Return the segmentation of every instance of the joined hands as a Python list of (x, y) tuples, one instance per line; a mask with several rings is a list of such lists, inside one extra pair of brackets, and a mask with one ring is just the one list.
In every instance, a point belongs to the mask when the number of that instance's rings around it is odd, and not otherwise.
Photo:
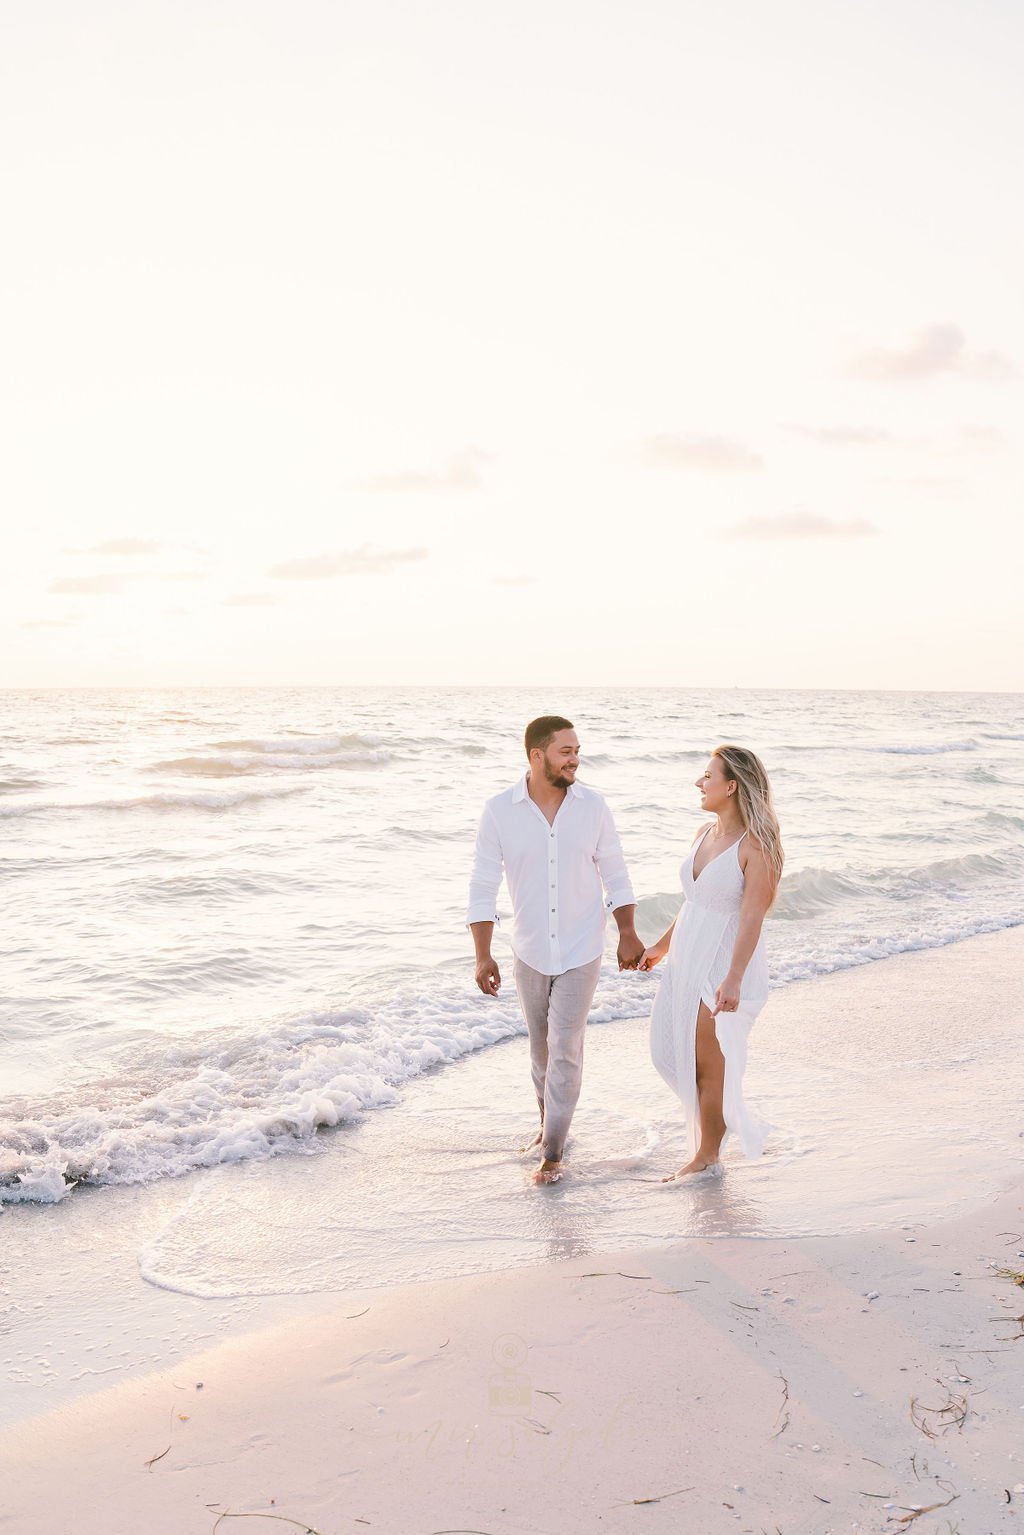
[(643, 943), (634, 930), (621, 933), (617, 950), (618, 966), (619, 970), (635, 970), (642, 967), (641, 961), (645, 952)]

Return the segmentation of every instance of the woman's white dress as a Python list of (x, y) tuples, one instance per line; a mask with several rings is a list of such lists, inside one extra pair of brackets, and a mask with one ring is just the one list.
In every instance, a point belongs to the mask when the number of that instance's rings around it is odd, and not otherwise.
[[(716, 989), (729, 972), (738, 926), (745, 881), (739, 859), (739, 841), (711, 860), (694, 881), (693, 862), (709, 826), (681, 866), (684, 904), (677, 919), (652, 1012), (650, 1033), (651, 1055), (656, 1069), (682, 1101), (691, 1159), (696, 1153), (699, 1133), (695, 1059), (697, 1017), (701, 1000), (712, 1010)], [(728, 1133), (735, 1133), (747, 1157), (761, 1155), (766, 1128), (743, 1101), (742, 1086), (750, 1029), (768, 997), (768, 974), (762, 934), (744, 974), (737, 1011), (718, 1014), (713, 1023), (725, 1062), (723, 1111)]]

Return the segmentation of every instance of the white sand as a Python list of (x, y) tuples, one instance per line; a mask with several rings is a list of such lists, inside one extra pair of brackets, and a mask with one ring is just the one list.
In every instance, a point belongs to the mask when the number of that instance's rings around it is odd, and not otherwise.
[[(241, 1338), (56, 1409), (7, 1431), (0, 1449), (0, 1529), (23, 1535), (209, 1535), (221, 1511), (277, 1516), (224, 1520), (219, 1530), (268, 1535), (306, 1526), (328, 1535), (365, 1528), (400, 1535), (474, 1531), (492, 1535), (587, 1535), (593, 1531), (754, 1532), (763, 1535), (911, 1529), (918, 1535), (993, 1535), (1020, 1528), (1024, 1502), (1024, 1291), (997, 1269), (1024, 1269), (1024, 1188), (951, 1221), (852, 1236), (700, 1240), (498, 1274), (346, 1294), (332, 1310)], [(993, 1008), (1020, 991), (1020, 932), (980, 941), (1002, 960), (985, 969)], [(947, 967), (953, 1006), (956, 975), (970, 944), (913, 958), (913, 966)], [(879, 966), (831, 980), (853, 1005), (858, 985), (877, 989)]]
[[(580, 1262), (347, 1298), (335, 1314), (236, 1340), (163, 1372), (124, 1384), (7, 1432), (2, 1450), (4, 1529), (35, 1535), (211, 1531), (218, 1510), (275, 1512), (333, 1535), (363, 1521), (381, 1531), (587, 1532), (592, 1530), (815, 1531), (900, 1528), (891, 1516), (957, 1495), (946, 1514), (914, 1523), (919, 1535), (1017, 1530), (1024, 1495), (1024, 1293), (990, 1266), (1016, 1263), (1024, 1225), (1020, 1196), (943, 1228), (863, 1238), (709, 1242), (615, 1258), (595, 1266)], [(248, 1519), (220, 1526), (268, 1534), (284, 1525)], [(920, 1401), (934, 1440), (912, 1423), (913, 1399)], [(679, 1493), (661, 1503), (633, 1507), (632, 1500)]]

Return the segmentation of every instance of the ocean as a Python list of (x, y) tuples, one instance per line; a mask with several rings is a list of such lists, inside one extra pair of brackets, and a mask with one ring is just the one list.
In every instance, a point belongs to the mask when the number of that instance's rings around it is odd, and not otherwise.
[[(523, 771), (522, 728), (532, 715), (557, 710), (573, 718), (584, 748), (580, 780), (602, 791), (613, 809), (638, 897), (638, 929), (651, 940), (671, 922), (679, 903), (679, 865), (701, 817), (693, 781), (715, 743), (728, 739), (755, 748), (771, 773), (787, 853), (786, 878), (766, 931), (773, 987), (1024, 922), (1024, 697), (1018, 695), (634, 690), (319, 689), (19, 691), (0, 694), (0, 854), (3, 878), (4, 1001), (0, 1029), (0, 1202), (60, 1202), (90, 1186), (149, 1183), (202, 1169), (302, 1152), (401, 1101), (413, 1081), (522, 1033), (504, 932), (495, 941), (507, 982), (495, 1001), (476, 992), (463, 910), (480, 805)], [(616, 972), (611, 927), (593, 1023), (644, 1018), (657, 978)]]

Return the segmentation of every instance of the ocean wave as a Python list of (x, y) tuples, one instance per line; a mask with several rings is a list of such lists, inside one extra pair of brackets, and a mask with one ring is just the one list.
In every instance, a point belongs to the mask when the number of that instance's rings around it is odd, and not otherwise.
[(238, 752), (212, 757), (189, 756), (154, 763), (148, 771), (175, 773), (186, 776), (209, 776), (218, 777), (250, 775), (272, 769), (296, 769), (357, 768), (389, 761), (391, 753), (378, 749), (367, 748), (340, 753), (321, 751), (315, 752)]
[(0, 794), (17, 793), (45, 786), (45, 780), (32, 777), (18, 776), (0, 780)]
[(391, 834), (397, 841), (406, 841), (420, 844), (464, 842), (464, 834), (458, 829), (443, 830), (424, 827), (411, 827), (392, 825)]
[(937, 755), (978, 750), (980, 744), (974, 737), (966, 740), (953, 742), (879, 745), (868, 745), (857, 749), (876, 753), (902, 755)]
[(960, 912), (931, 917), (928, 921), (916, 920), (910, 915), (908, 927), (896, 932), (878, 932), (872, 937), (844, 935), (839, 943), (832, 939), (833, 947), (775, 958), (770, 965), (771, 984), (774, 989), (796, 981), (808, 980), (905, 954), (949, 946), (971, 938), (1024, 925), (1024, 902), (1012, 910), (979, 914), (969, 917)]
[(975, 879), (1020, 874), (1020, 864), (1018, 859), (997, 852), (974, 852), (954, 857), (935, 860), (910, 871), (894, 871), (895, 876), (909, 872), (910, 877), (926, 885), (958, 883), (963, 880), (973, 883)]
[(636, 918), (638, 929), (646, 942), (653, 942), (678, 916), (682, 902), (682, 892), (662, 893), (639, 898), (636, 905)]
[(487, 745), (477, 741), (461, 741), (436, 737), (389, 736), (388, 741), (391, 749), (400, 749), (414, 757), (424, 755), (443, 757), (454, 755), (463, 757), (484, 758), (490, 749)]
[[(771, 921), (795, 921), (835, 911), (844, 906), (864, 900), (872, 894), (868, 883), (861, 878), (823, 868), (812, 867), (784, 877), (776, 903), (771, 913)], [(672, 894), (664, 893), (641, 899), (637, 906), (637, 922), (646, 934), (664, 930), (677, 918), (682, 902), (682, 891)]]
[[(697, 747), (641, 753), (621, 758), (606, 758), (607, 761), (633, 762), (669, 765), (685, 761), (706, 762), (709, 755), (710, 748)], [(593, 761), (598, 759), (588, 757), (587, 761)]]
[(0, 818), (8, 818), (59, 813), (76, 813), (84, 811), (123, 811), (192, 808), (214, 811), (235, 808), (251, 801), (281, 798), (307, 791), (304, 785), (274, 787), (270, 786), (228, 790), (163, 791), (147, 795), (86, 801), (54, 801), (8, 806), (0, 805)]
[[(1020, 866), (1017, 854), (980, 851), (906, 867), (880, 866), (868, 873), (863, 870), (809, 866), (784, 875), (770, 919), (793, 922), (861, 905), (867, 910), (871, 903), (880, 900), (906, 901), (923, 897), (965, 894), (979, 883), (987, 881), (1001, 888), (1020, 879)], [(638, 902), (637, 917), (645, 931), (667, 927), (677, 915), (682, 899), (682, 891), (645, 897)]]
[(1024, 829), (1024, 816), (1015, 815), (1007, 811), (988, 810), (980, 819), (982, 823), (1000, 827), (1008, 827), (1020, 829)]
[(302, 786), (253, 788), (219, 791), (164, 791), (128, 799), (100, 801), (79, 808), (121, 810), (174, 808), (185, 807), (215, 810), (234, 808), (252, 801), (280, 798), (303, 792)]
[(909, 867), (879, 867), (868, 874), (861, 871), (809, 867), (784, 876), (773, 916), (786, 920), (806, 918), (856, 902), (881, 898), (900, 901), (930, 895), (965, 893), (982, 880), (1000, 884), (1019, 875), (1018, 863), (1013, 857), (993, 852), (973, 852)]
[[(446, 983), (426, 993), (399, 993), (372, 1007), (314, 1013), (228, 1034), (216, 1032), (171, 1046), (136, 1048), (104, 1079), (84, 1084), (63, 1100), (52, 1096), (37, 1103), (18, 1098), (0, 1106), (0, 1202), (58, 1202), (81, 1185), (147, 1183), (205, 1167), (310, 1150), (318, 1131), (351, 1122), (367, 1111), (399, 1101), (402, 1085), (425, 1072), (527, 1031), (513, 993), (485, 1002), (468, 982)], [(589, 1020), (596, 1024), (646, 1013), (652, 990), (646, 979), (612, 972), (603, 976)]]
[(325, 736), (310, 736), (296, 735), (274, 738), (242, 738), (210, 743), (214, 749), (231, 752), (312, 754), (323, 753), (335, 753), (350, 747), (379, 747), (382, 743), (382, 736), (375, 734), (350, 733)]
[(1015, 780), (1006, 778), (990, 766), (974, 763), (969, 766), (963, 773), (964, 778), (976, 783), (1009, 787), (1018, 787), (1022, 786)]
[(976, 751), (982, 745), (975, 737), (964, 740), (943, 742), (887, 743), (861, 743), (856, 741), (835, 743), (786, 743), (777, 750), (796, 753), (864, 753), (907, 756), (927, 756)]
[[(261, 872), (226, 871), (214, 874), (192, 873), (174, 874), (163, 872), (157, 877), (134, 878), (124, 884), (130, 901), (159, 905), (170, 905), (200, 903), (205, 906), (249, 902), (255, 898), (278, 894), (290, 884), (286, 877), (261, 870)], [(192, 960), (187, 962), (191, 975)]]
[(871, 893), (871, 888), (865, 879), (849, 873), (835, 871), (825, 868), (809, 867), (783, 877), (772, 918), (784, 920), (800, 919), (824, 912), (849, 902), (863, 899)]

